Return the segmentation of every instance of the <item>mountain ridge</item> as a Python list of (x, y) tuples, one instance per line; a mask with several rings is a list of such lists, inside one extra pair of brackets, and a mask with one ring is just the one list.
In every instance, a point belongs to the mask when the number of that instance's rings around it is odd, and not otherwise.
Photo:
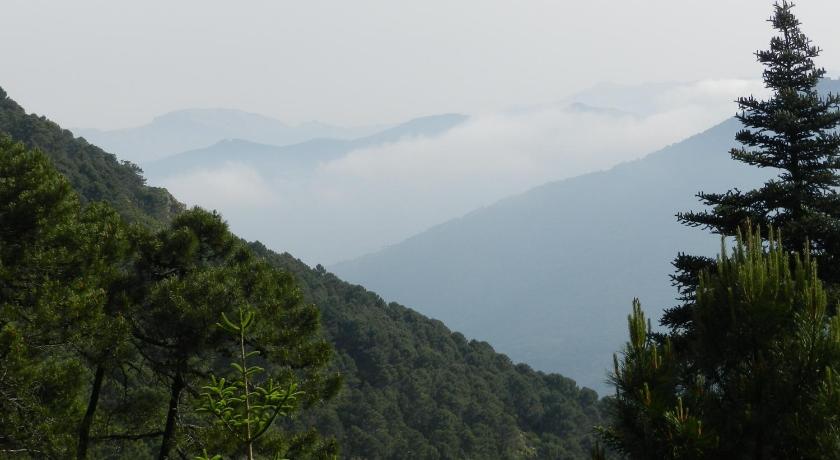
[[(481, 337), (512, 358), (544, 371), (561, 371), (584, 385), (606, 393), (606, 378), (611, 366), (610, 356), (621, 348), (626, 332), (625, 320), (632, 297), (638, 297), (655, 319), (660, 311), (676, 303), (668, 275), (674, 272), (669, 262), (681, 251), (712, 256), (720, 250), (720, 239), (702, 230), (682, 227), (673, 214), (701, 207), (695, 196), (698, 191), (723, 192), (734, 187), (751, 188), (773, 175), (772, 171), (750, 167), (731, 160), (728, 152), (741, 125), (733, 117), (715, 126), (635, 160), (624, 162), (611, 168), (541, 185), (438, 225), (377, 252), (329, 266), (340, 277), (367, 286), (386, 298), (404, 303), (469, 335)], [(840, 79), (823, 79), (818, 86), (820, 93), (840, 93)], [(641, 244), (649, 253), (632, 250)], [(598, 285), (594, 280), (603, 280), (607, 287)], [(595, 331), (593, 337), (581, 331)]]
[(373, 134), (353, 139), (343, 139), (319, 137), (288, 145), (277, 145), (254, 142), (246, 139), (228, 139), (222, 140), (208, 147), (178, 153), (144, 165), (144, 170), (149, 177), (156, 180), (181, 173), (186, 173), (192, 170), (217, 168), (231, 162), (247, 164), (259, 171), (268, 171), (290, 177), (311, 171), (318, 163), (333, 160), (353, 150), (394, 142), (411, 137), (431, 137), (439, 135), (465, 121), (467, 116), (459, 114), (441, 114), (416, 118)]
[[(604, 391), (610, 356), (623, 344), (626, 312), (633, 296), (638, 294), (651, 312), (672, 305), (674, 295), (668, 283), (669, 263), (679, 250), (713, 254), (719, 243), (701, 231), (681, 228), (672, 216), (676, 212), (698, 206), (692, 195), (701, 189), (716, 190), (738, 183), (746, 185), (759, 181), (764, 175), (730, 162), (725, 148), (738, 126), (732, 119), (638, 160), (621, 163), (612, 168), (542, 185), (440, 225), (376, 253), (328, 267), (344, 279), (369, 286), (387, 298), (409, 305), (471, 336), (480, 336), (511, 356), (544, 371), (562, 369), (585, 385)], [(635, 250), (636, 245), (655, 248), (649, 255)], [(596, 286), (595, 279), (604, 280), (610, 286)], [(718, 177), (697, 181), (704, 174)], [(573, 343), (576, 351), (563, 350)], [(718, 154), (704, 157), (704, 150)]]
[(132, 161), (145, 166), (146, 162), (182, 152), (205, 147), (225, 138), (246, 138), (253, 141), (278, 145), (287, 145), (318, 137), (352, 138), (370, 134), (382, 130), (383, 126), (340, 127), (313, 121), (296, 124), (288, 124), (272, 117), (236, 109), (222, 108), (206, 108), (202, 109), (182, 109), (156, 116), (150, 122), (137, 126), (112, 130), (81, 128), (73, 129), (78, 135), (109, 150), (118, 151)]
[[(318, 305), (322, 314), (322, 330), (335, 346), (334, 368), (346, 376), (346, 386), (339, 396), (304, 413), (301, 419), (289, 423), (303, 428), (315, 426), (325, 435), (335, 436), (343, 447), (342, 458), (402, 458), (410, 451), (415, 458), (576, 458), (586, 458), (594, 443), (591, 427), (600, 422), (603, 409), (595, 391), (579, 388), (573, 380), (559, 375), (536, 372), (526, 365), (516, 364), (484, 342), (470, 341), (440, 323), (395, 303), (386, 304), (377, 294), (342, 281), (319, 267), (313, 269), (287, 254), (278, 254), (258, 243), (251, 243), (255, 252), (276, 267), (293, 272), (306, 299)], [(170, 214), (155, 215), (156, 207), (138, 208), (134, 202), (117, 198), (131, 195), (131, 191), (169, 193), (145, 185), (137, 167), (99, 149), (44, 118), (26, 113), (0, 89), (0, 133), (33, 147), (41, 148), (63, 174), (67, 175), (85, 203), (105, 199), (124, 215), (138, 214), (136, 221), (159, 227)]]

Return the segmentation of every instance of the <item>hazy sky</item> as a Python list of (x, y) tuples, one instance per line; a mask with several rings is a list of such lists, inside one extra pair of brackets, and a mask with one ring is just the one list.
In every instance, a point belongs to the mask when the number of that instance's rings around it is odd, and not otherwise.
[[(445, 112), (479, 113), (522, 104), (542, 104), (555, 101), (599, 82), (693, 81), (722, 78), (757, 78), (760, 71), (750, 53), (768, 44), (770, 0), (619, 0), (555, 1), (531, 0), (379, 0), (211, 1), (205, 0), (81, 1), (1, 0), (0, 17), (0, 85), (29, 110), (45, 114), (65, 126), (111, 128), (139, 125), (161, 113), (187, 107), (232, 107), (265, 114), (290, 122), (317, 120), (348, 125), (394, 122), (420, 115)], [(826, 50), (821, 61), (835, 77), (840, 69), (840, 33), (836, 25), (840, 12), (840, 0), (802, 0), (796, 10), (807, 34)]]
[[(109, 129), (139, 125), (164, 112), (193, 107), (229, 107), (264, 114), (292, 123), (314, 120), (347, 126), (400, 122), (418, 116), (451, 112), (470, 114), (470, 121), (435, 139), (412, 139), (361, 150), (319, 166), (312, 175), (286, 183), (266, 171), (235, 163), (173, 177), (163, 182), (182, 201), (220, 210), (238, 234), (289, 251), (308, 262), (332, 263), (391, 245), (424, 229), (539, 184), (605, 168), (640, 156), (713, 126), (735, 112), (734, 97), (762, 93), (761, 69), (751, 53), (768, 45), (772, 2), (765, 0), (594, 0), (583, 1), (502, 0), (354, 0), (238, 1), (181, 0), (164, 2), (0, 0), (0, 83), (21, 105), (67, 126)], [(840, 71), (840, 0), (803, 0), (796, 11), (808, 35), (827, 50), (819, 61), (835, 77)], [(606, 113), (569, 110), (568, 103), (576, 101), (620, 110)]]

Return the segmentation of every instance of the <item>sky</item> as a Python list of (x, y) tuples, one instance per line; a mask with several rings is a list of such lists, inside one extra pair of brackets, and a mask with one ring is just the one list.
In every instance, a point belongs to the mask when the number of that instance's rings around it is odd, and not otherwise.
[[(706, 129), (735, 113), (735, 97), (762, 93), (761, 70), (752, 53), (768, 46), (772, 3), (765, 0), (591, 0), (580, 2), (532, 0), (319, 0), (226, 2), (210, 0), (78, 1), (0, 0), (0, 86), (28, 110), (43, 114), (66, 127), (114, 129), (141, 125), (164, 113), (178, 109), (224, 107), (264, 114), (292, 124), (315, 120), (347, 127), (396, 123), (420, 116), (452, 112), (470, 115), (469, 121), (439, 137), (412, 139), (357, 151), (319, 166), (312, 175), (288, 182), (235, 161), (218, 169), (203, 169), (163, 181), (180, 201), (220, 210), (238, 234), (290, 252), (311, 264), (327, 265), (380, 249), (447, 220), (540, 184), (606, 168), (637, 158)], [(840, 33), (835, 26), (840, 10), (838, 0), (803, 0), (795, 11), (807, 35), (826, 49), (818, 62), (834, 77), (840, 75)], [(572, 101), (612, 109), (606, 112), (569, 110)]]
[[(600, 82), (634, 84), (655, 81), (693, 81), (728, 78), (755, 78), (761, 71), (750, 54), (767, 43), (771, 2), (764, 0), (591, 0), (580, 2), (536, 0), (254, 0), (243, 2), (206, 0), (142, 1), (83, 0), (68, 2), (37, 0), (2, 0), (0, 36), (0, 86), (29, 110), (47, 115), (64, 126), (109, 129), (140, 125), (165, 112), (192, 107), (230, 107), (260, 113), (293, 123), (315, 120), (344, 125), (390, 124), (414, 117), (444, 112), (485, 113), (515, 106), (552, 103)], [(840, 49), (835, 19), (840, 16), (840, 3), (835, 0), (802, 0), (796, 11), (810, 37), (826, 48), (822, 61), (833, 76), (840, 72)]]

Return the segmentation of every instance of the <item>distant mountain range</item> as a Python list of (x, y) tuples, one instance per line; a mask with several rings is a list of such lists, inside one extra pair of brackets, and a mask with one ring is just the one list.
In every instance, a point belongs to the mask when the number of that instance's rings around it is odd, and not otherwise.
[[(700, 207), (695, 195), (698, 191), (723, 192), (735, 187), (749, 188), (775, 174), (733, 161), (727, 151), (736, 144), (734, 135), (742, 126), (733, 118), (704, 132), (645, 157), (604, 171), (549, 183), (435, 227), (384, 250), (330, 267), (338, 276), (379, 292), (384, 298), (402, 302), (471, 336), (486, 340), (511, 357), (545, 371), (559, 371), (600, 392), (609, 391), (605, 382), (612, 355), (627, 341), (626, 320), (633, 297), (639, 297), (650, 317), (657, 318), (662, 309), (674, 305), (675, 290), (670, 286), (671, 262), (678, 251), (712, 255), (720, 250), (720, 239), (701, 229), (685, 228), (675, 221), (674, 213)], [(824, 80), (821, 91), (840, 93), (840, 80)]]
[(232, 162), (249, 165), (269, 177), (299, 178), (301, 174), (311, 171), (320, 163), (338, 158), (354, 150), (394, 142), (411, 137), (434, 137), (465, 121), (468, 117), (458, 114), (444, 114), (417, 118), (373, 134), (354, 139), (329, 138), (321, 137), (290, 145), (268, 145), (244, 139), (227, 139), (207, 147), (188, 151), (144, 164), (143, 168), (148, 178), (156, 180), (198, 169), (214, 169)]
[(670, 262), (680, 250), (714, 255), (719, 240), (703, 231), (681, 227), (674, 219), (675, 212), (698, 207), (693, 195), (699, 190), (724, 191), (735, 185), (745, 187), (759, 182), (767, 173), (735, 163), (727, 153), (739, 124), (732, 119), (705, 132), (639, 160), (604, 171), (550, 183), (436, 227), (383, 251), (330, 267), (340, 277), (375, 290), (388, 299), (397, 300), (472, 336), (484, 338), (509, 355), (543, 370), (561, 370), (582, 384), (603, 392), (611, 355), (626, 341), (626, 318), (632, 298), (637, 295), (653, 318), (661, 308), (673, 305), (674, 292), (669, 283)]
[(123, 158), (142, 165), (147, 162), (185, 151), (206, 147), (225, 139), (246, 139), (252, 142), (279, 145), (293, 144), (316, 138), (329, 138), (348, 139), (362, 137), (381, 131), (388, 126), (341, 127), (315, 122), (291, 125), (267, 116), (231, 109), (189, 109), (171, 112), (157, 117), (149, 123), (138, 127), (106, 131), (81, 128), (72, 130), (76, 134), (108, 151), (119, 151)]

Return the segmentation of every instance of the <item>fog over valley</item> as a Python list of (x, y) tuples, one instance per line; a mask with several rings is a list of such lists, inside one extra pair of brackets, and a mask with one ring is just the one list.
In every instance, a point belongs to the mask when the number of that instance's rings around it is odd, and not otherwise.
[[(152, 184), (165, 186), (187, 203), (220, 210), (239, 234), (294, 254), (310, 264), (331, 264), (372, 252), (400, 241), (427, 228), (548, 181), (561, 179), (608, 168), (624, 161), (636, 159), (722, 121), (732, 114), (731, 100), (745, 92), (760, 95), (765, 91), (758, 80), (722, 79), (683, 84), (675, 83), (636, 86), (605, 85), (550, 105), (519, 107), (505, 111), (457, 117), (429, 117), (411, 122), (405, 132), (338, 146), (323, 141), (306, 143), (282, 151), (288, 162), (263, 163), (250, 144), (223, 138), (213, 151), (202, 150), (141, 163)], [(107, 137), (98, 142), (108, 147)]]

